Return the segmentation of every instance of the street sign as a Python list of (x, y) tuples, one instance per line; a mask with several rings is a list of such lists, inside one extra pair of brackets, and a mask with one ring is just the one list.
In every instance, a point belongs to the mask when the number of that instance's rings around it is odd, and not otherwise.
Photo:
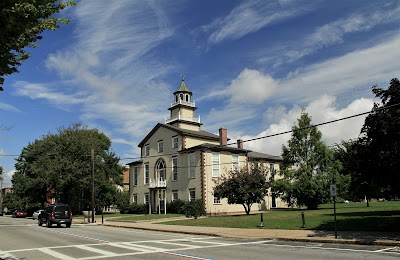
[(336, 184), (331, 184), (330, 187), (330, 195), (333, 196), (337, 196), (337, 193)]

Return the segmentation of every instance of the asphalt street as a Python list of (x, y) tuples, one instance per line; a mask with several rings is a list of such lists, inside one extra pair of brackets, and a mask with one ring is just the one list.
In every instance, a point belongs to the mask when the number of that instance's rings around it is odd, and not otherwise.
[(218, 237), (151, 231), (112, 227), (93, 224), (73, 224), (71, 228), (59, 227), (48, 228), (44, 227), (39, 227), (33, 219), (15, 219), (8, 217), (0, 217), (0, 259), (147, 259), (181, 259), (185, 258), (196, 259), (318, 259), (400, 259), (400, 250), (396, 247), (389, 247), (370, 245), (356, 245), (296, 242), (292, 241), (232, 239)]

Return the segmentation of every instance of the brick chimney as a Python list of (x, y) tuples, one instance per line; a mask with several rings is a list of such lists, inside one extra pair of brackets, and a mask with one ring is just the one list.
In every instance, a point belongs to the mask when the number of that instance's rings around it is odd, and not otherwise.
[(226, 128), (222, 128), (222, 126), (219, 130), (219, 137), (220, 145), (222, 146), (226, 146), (227, 144), (227, 130)]
[(243, 149), (243, 140), (242, 139), (238, 139), (237, 142), (237, 148), (242, 149)]

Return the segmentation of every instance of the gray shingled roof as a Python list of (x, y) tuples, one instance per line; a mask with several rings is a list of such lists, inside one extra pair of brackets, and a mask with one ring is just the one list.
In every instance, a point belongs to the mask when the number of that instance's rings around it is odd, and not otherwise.
[(261, 159), (270, 160), (281, 161), (284, 159), (280, 156), (276, 156), (262, 153), (258, 152), (251, 151), (246, 155), (250, 158), (255, 159)]
[(183, 78), (182, 79), (181, 83), (178, 88), (174, 93), (175, 95), (178, 92), (184, 92), (192, 94), (192, 93), (186, 85)]
[(199, 137), (204, 139), (209, 140), (219, 141), (219, 136), (202, 130), (199, 131), (184, 129), (177, 127), (171, 125), (158, 123), (143, 140), (139, 143), (138, 147), (142, 147), (146, 142), (160, 127), (164, 127), (171, 130), (176, 132), (179, 134), (181, 134), (194, 137)]
[(185, 149), (180, 151), (181, 152), (188, 152), (192, 151), (205, 149), (213, 151), (229, 151), (235, 153), (243, 153), (250, 152), (250, 150), (243, 149), (230, 146), (224, 146), (213, 144), (208, 143), (204, 143), (202, 144)]

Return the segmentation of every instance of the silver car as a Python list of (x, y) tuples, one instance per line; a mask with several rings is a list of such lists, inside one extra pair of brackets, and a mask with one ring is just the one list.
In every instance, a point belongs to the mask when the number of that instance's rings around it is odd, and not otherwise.
[(39, 214), (45, 210), (38, 210), (34, 212), (32, 216), (33, 220), (39, 219), (38, 218)]

